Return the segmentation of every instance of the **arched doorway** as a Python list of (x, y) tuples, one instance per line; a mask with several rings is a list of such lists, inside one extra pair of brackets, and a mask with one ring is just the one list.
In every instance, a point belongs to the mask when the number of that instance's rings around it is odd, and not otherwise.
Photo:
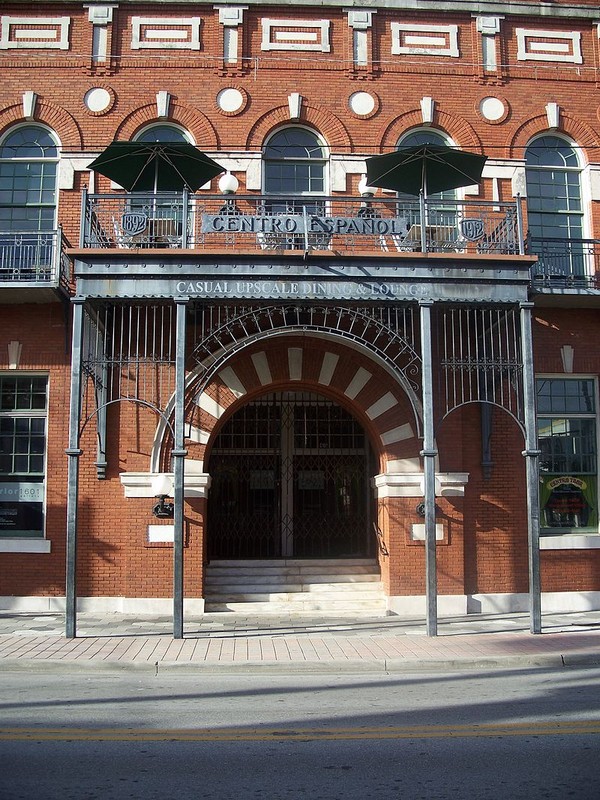
[(211, 488), (208, 507), (208, 559), (344, 558), (369, 557), (374, 555), (371, 521), (370, 479), (373, 472), (371, 451), (364, 430), (347, 411), (329, 399), (316, 393), (287, 391), (268, 394), (245, 405), (228, 420), (215, 439), (210, 458)]

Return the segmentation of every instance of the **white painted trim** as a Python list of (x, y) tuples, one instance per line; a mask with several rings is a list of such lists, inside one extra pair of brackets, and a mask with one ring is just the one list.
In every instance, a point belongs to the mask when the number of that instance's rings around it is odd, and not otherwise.
[(236, 398), (239, 398), (245, 395), (247, 391), (244, 385), (232, 367), (226, 366), (218, 372), (217, 377), (221, 379)]
[[(530, 605), (529, 595), (525, 593), (488, 593), (469, 595), (439, 595), (437, 604), (439, 617), (461, 615), (528, 613)], [(589, 591), (585, 592), (568, 591), (560, 592), (541, 593), (542, 613), (564, 613), (594, 611), (600, 610), (600, 592)], [(389, 613), (401, 616), (418, 616), (422, 617), (426, 615), (426, 596), (387, 596), (387, 609)]]
[[(413, 497), (420, 498), (424, 495), (422, 489), (423, 475), (421, 471), (411, 473), (387, 473), (374, 476), (372, 485), (378, 498), (393, 497)], [(439, 496), (464, 496), (465, 488), (469, 478), (469, 473), (436, 473), (436, 483), (439, 483)]]
[(21, 553), (41, 553), (45, 554), (51, 552), (51, 540), (40, 538), (31, 538), (23, 537), (21, 538), (0, 538), (0, 552)]
[[(317, 51), (326, 53), (330, 52), (329, 30), (331, 21), (325, 19), (319, 20), (299, 20), (262, 18), (261, 22), (262, 28), (261, 51)], [(273, 28), (287, 28), (311, 28), (316, 32), (320, 32), (320, 41), (313, 42), (302, 40), (301, 33), (296, 34), (291, 31), (281, 31), (280, 34), (285, 34), (287, 41), (271, 42), (271, 33)], [(279, 35), (276, 30), (275, 36)], [(296, 35), (296, 41), (293, 40)]]
[[(130, 45), (132, 50), (141, 49), (177, 49), (200, 50), (200, 29), (202, 21), (200, 17), (178, 18), (163, 18), (132, 16), (132, 37)], [(188, 27), (189, 39), (185, 41), (173, 41), (174, 36), (186, 35), (186, 31), (180, 29)], [(153, 31), (151, 25), (163, 26), (172, 25), (177, 29), (169, 31), (159, 28)], [(146, 38), (142, 41), (141, 32), (142, 25), (147, 27)], [(157, 40), (148, 42), (148, 38)]]
[[(128, 472), (130, 473), (121, 473), (119, 477), (124, 490), (124, 496), (127, 498), (155, 498), (152, 487), (152, 482), (157, 473)], [(208, 473), (184, 474), (184, 495), (186, 498), (197, 497), (203, 498), (207, 497), (211, 482), (211, 477)], [(173, 480), (173, 473), (165, 473)]]
[[(565, 62), (579, 64), (583, 63), (581, 51), (581, 33), (576, 31), (551, 31), (517, 28), (515, 31), (517, 39), (517, 61), (534, 60), (552, 62)], [(528, 38), (539, 38), (559, 40), (563, 40), (568, 50), (569, 41), (572, 48), (572, 53), (564, 53), (556, 51), (562, 49), (559, 42), (552, 44), (539, 43), (536, 48), (547, 47), (546, 52), (532, 52), (527, 47)]]
[[(0, 49), (54, 49), (69, 50), (69, 30), (71, 17), (16, 17), (4, 15), (0, 19), (1, 30), (0, 35)], [(10, 27), (20, 25), (57, 26), (53, 29), (24, 29), (21, 33), (17, 31), (15, 40), (10, 41)], [(55, 34), (56, 40), (39, 41), (40, 37), (48, 36), (50, 34)]]
[(324, 354), (318, 381), (319, 384), (324, 385), (330, 385), (336, 367), (340, 356), (329, 351)]
[[(117, 597), (78, 597), (77, 602), (77, 611), (85, 613), (102, 613), (140, 614), (169, 616), (173, 615), (173, 598), (132, 598), (119, 596)], [(26, 613), (65, 613), (66, 604), (64, 596), (51, 597), (31, 596), (0, 596), (0, 611), (8, 611)], [(203, 615), (205, 603), (203, 598), (184, 598), (184, 614), (193, 615)]]
[[(427, 25), (391, 23), (392, 42), (391, 55), (407, 54), (414, 55), (437, 55), (457, 58), (460, 54), (458, 44), (458, 25)], [(409, 37), (401, 37), (402, 33), (412, 34), (410, 46), (401, 44), (402, 40), (406, 41)], [(446, 46), (434, 46), (439, 42)]]
[(200, 396), (196, 398), (195, 402), (197, 406), (208, 414), (218, 419), (225, 413), (226, 409), (215, 400), (209, 396), (205, 391)]
[(366, 410), (367, 415), (372, 421), (391, 409), (398, 405), (398, 399), (390, 392), (389, 391)]
[[(426, 532), (425, 531), (425, 523), (413, 523), (411, 526), (411, 541), (425, 541)], [(436, 541), (444, 541), (444, 525), (441, 523), (436, 523)]]
[(355, 399), (356, 397), (365, 386), (372, 376), (372, 373), (362, 367), (359, 367), (344, 392), (345, 395), (351, 399)]
[(540, 550), (561, 550), (584, 549), (600, 549), (600, 533), (595, 533), (587, 534), (583, 533), (579, 533), (555, 535), (542, 533), (540, 536)]
[(165, 525), (149, 524), (147, 527), (147, 541), (150, 543), (174, 543), (174, 525)]

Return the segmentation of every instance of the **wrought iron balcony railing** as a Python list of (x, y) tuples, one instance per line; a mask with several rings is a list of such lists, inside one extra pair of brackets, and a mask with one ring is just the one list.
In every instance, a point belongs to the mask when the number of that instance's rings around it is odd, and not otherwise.
[(20, 231), (0, 232), (0, 284), (18, 285), (23, 283), (66, 288), (71, 276), (71, 264), (64, 249), (68, 245), (60, 228), (52, 231)]
[(518, 203), (495, 203), (480, 201), (406, 202), (394, 197), (295, 197), (244, 195), (212, 196), (189, 195), (185, 193), (83, 195), (81, 248), (141, 250), (151, 248), (190, 249), (208, 252), (330, 251), (339, 254), (369, 254), (422, 252), (477, 253), (484, 255), (520, 254), (524, 252), (520, 208)]
[(573, 288), (600, 288), (600, 240), (590, 239), (581, 240), (554, 238), (539, 238), (528, 235), (526, 239), (526, 253), (539, 256), (533, 271), (532, 282), (537, 287)]

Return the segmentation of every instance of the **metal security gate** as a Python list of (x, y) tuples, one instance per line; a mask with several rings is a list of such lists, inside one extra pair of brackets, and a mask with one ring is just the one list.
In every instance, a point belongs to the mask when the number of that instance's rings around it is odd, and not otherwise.
[(373, 554), (369, 533), (369, 449), (363, 430), (347, 411), (317, 394), (284, 392), (271, 394), (244, 407), (231, 418), (216, 439), (210, 459), (211, 486), (208, 513), (209, 559), (322, 558), (365, 557)]

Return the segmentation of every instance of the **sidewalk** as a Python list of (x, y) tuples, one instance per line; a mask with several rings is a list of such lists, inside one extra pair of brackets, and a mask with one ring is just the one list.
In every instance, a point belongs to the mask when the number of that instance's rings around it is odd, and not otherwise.
[(440, 619), (437, 637), (427, 637), (424, 618), (407, 619), (398, 617), (358, 618), (319, 615), (250, 617), (232, 613), (208, 614), (201, 618), (185, 620), (184, 640), (173, 638), (171, 618), (112, 614), (108, 615), (78, 614), (78, 638), (64, 638), (64, 615), (0, 612), (0, 670), (148, 669), (154, 672), (178, 668), (220, 672), (234, 671), (385, 672), (433, 669), (483, 669), (509, 667), (600, 665), (600, 612), (543, 615), (543, 634), (530, 635), (528, 614), (478, 615)]

